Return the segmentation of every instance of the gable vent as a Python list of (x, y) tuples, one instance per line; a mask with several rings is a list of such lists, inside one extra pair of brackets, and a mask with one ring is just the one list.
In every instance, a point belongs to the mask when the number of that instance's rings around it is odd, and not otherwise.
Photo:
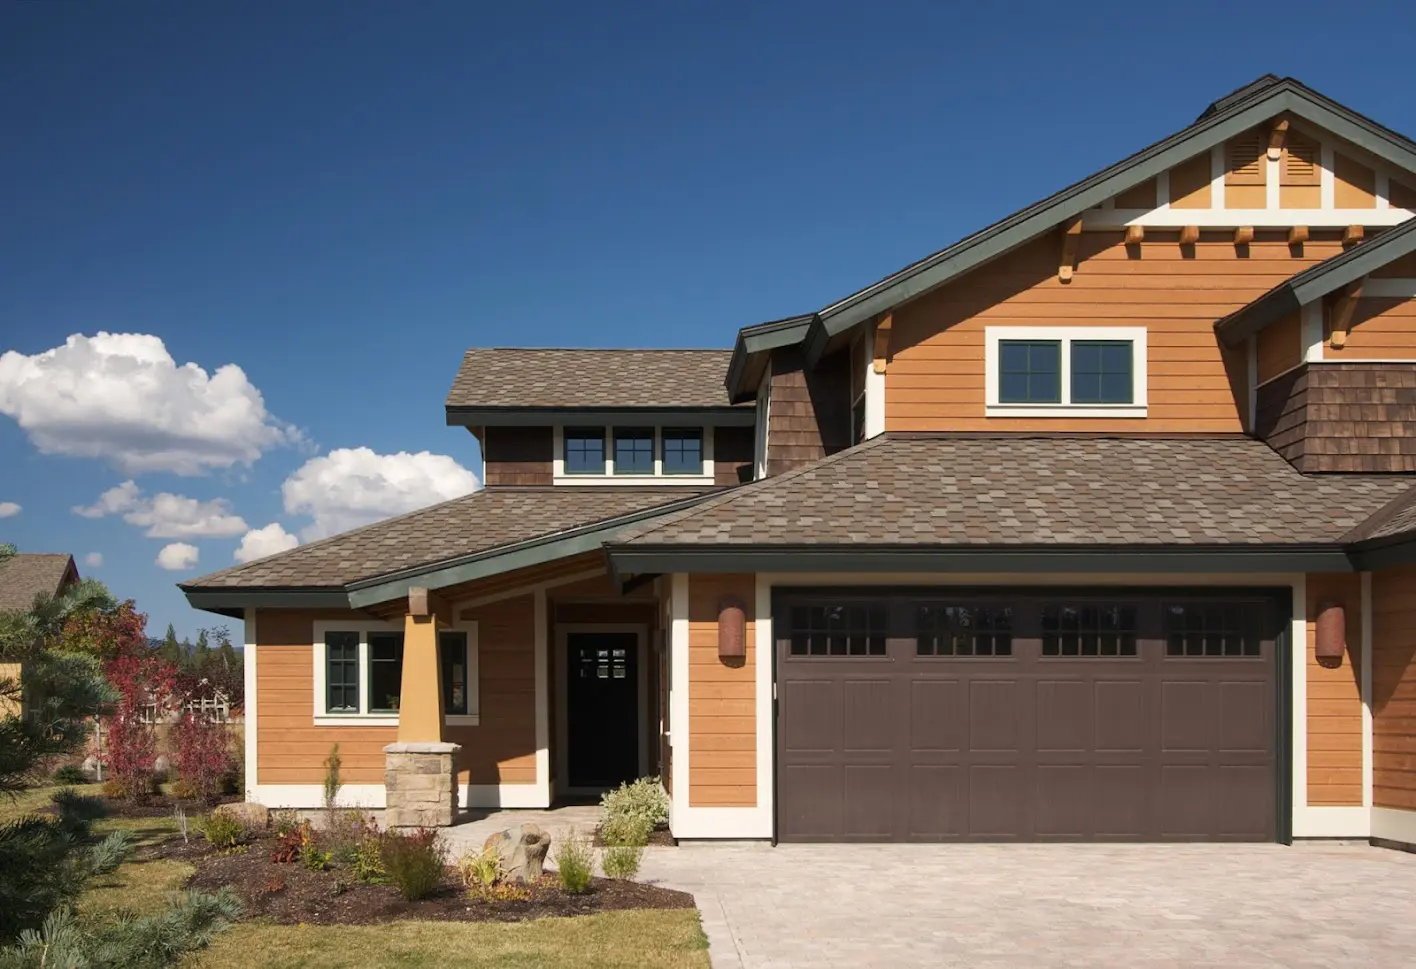
[(1316, 185), (1320, 183), (1320, 173), (1317, 162), (1318, 144), (1290, 133), (1283, 157), (1283, 183), (1290, 185)]
[(1267, 147), (1259, 132), (1253, 131), (1235, 137), (1226, 144), (1226, 184), (1264, 184), (1264, 159)]

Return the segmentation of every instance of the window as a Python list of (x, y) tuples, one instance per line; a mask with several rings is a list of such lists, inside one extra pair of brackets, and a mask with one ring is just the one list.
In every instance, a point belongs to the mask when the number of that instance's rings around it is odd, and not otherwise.
[(358, 713), (360, 708), (358, 668), (359, 634), (352, 632), (336, 632), (327, 634), (325, 639), (327, 696), (325, 708), (330, 713)]
[(369, 671), (369, 713), (397, 713), (399, 709), (399, 696), (401, 692), (403, 657), (403, 635), (396, 633), (370, 633), (368, 637)]
[(1012, 608), (1008, 606), (925, 604), (918, 607), (917, 618), (916, 649), (919, 656), (1010, 656), (1012, 652)]
[(1123, 604), (1050, 605), (1042, 607), (1042, 656), (1057, 656), (1137, 657), (1136, 614), (1134, 606)]
[(616, 428), (613, 433), (614, 449), (614, 473), (649, 475), (654, 473), (654, 430), (650, 428)]
[(1166, 640), (1166, 655), (1170, 657), (1259, 657), (1262, 652), (1263, 626), (1263, 607), (1256, 603), (1234, 602), (1167, 604), (1163, 610), (1163, 621)]
[(662, 466), (664, 475), (700, 475), (703, 470), (703, 449), (702, 430), (698, 428), (665, 428), (662, 433)]
[(471, 697), (473, 671), (468, 632), (460, 631), (443, 631), (439, 633), (439, 644), (444, 713), (448, 717), (465, 717), (475, 710)]
[(985, 362), (987, 387), (986, 416), (1013, 417), (1145, 417), (1147, 396), (1146, 359), (1146, 331), (1144, 327), (1059, 327), (993, 326), (986, 327)]
[(790, 654), (797, 656), (886, 656), (887, 613), (884, 604), (827, 606), (797, 606), (792, 608), (790, 619)]
[(603, 428), (567, 428), (564, 433), (564, 473), (569, 475), (578, 474), (603, 474), (605, 470), (605, 436)]

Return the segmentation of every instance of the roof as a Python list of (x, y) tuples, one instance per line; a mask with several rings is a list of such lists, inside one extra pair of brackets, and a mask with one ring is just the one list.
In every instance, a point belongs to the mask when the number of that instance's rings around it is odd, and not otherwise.
[(1416, 218), (1413, 218), (1339, 254), (1305, 269), (1215, 324), (1216, 331), (1227, 344), (1235, 345), (1247, 337), (1310, 303), (1361, 279), (1373, 271), (1416, 251)]
[(71, 555), (64, 553), (20, 553), (0, 562), (0, 610), (28, 610), (37, 594), (57, 595), (69, 581), (77, 581), (78, 575)]
[(457, 409), (474, 408), (481, 411), (510, 410), (527, 408), (598, 409), (614, 408), (675, 410), (730, 407), (724, 383), (732, 351), (696, 349), (658, 350), (647, 349), (477, 348), (467, 350), (446, 401), (450, 417)]
[(388, 575), (427, 568), (530, 541), (564, 534), (579, 528), (661, 506), (671, 506), (704, 493), (700, 489), (628, 487), (491, 488), (182, 583), (183, 591), (230, 589), (342, 589), (351, 584)]
[(1416, 476), (1304, 476), (1261, 441), (1240, 437), (905, 436), (888, 434), (804, 468), (742, 487), (628, 532), (617, 547), (692, 546), (1075, 546), (1293, 545), (1335, 543), (1416, 483)]

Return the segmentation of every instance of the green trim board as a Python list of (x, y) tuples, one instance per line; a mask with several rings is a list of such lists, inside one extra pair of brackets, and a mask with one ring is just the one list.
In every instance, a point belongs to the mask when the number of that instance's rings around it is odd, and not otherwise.
[(756, 420), (754, 408), (736, 406), (626, 409), (622, 407), (603, 408), (511, 407), (477, 407), (448, 405), (446, 409), (446, 425), (474, 428), (493, 426), (522, 427), (547, 426), (555, 424), (674, 423), (686, 422), (706, 426), (752, 426)]
[(1416, 251), (1416, 217), (1301, 272), (1276, 286), (1249, 304), (1216, 322), (1215, 331), (1227, 345), (1233, 346), (1300, 308), (1342, 288), (1399, 259)]
[(765, 355), (772, 349), (801, 344), (815, 318), (815, 314), (807, 314), (750, 326), (739, 331), (724, 384), (733, 403), (739, 403), (755, 396), (762, 371), (765, 367)]

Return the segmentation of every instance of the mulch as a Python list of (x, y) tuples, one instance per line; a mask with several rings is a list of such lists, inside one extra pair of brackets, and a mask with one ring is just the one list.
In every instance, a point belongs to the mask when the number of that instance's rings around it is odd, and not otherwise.
[(283, 924), (368, 924), (402, 920), (517, 922), (547, 917), (577, 916), (624, 909), (693, 909), (695, 900), (689, 894), (639, 882), (595, 878), (588, 893), (574, 896), (562, 890), (555, 875), (547, 873), (530, 890), (530, 899), (473, 898), (451, 877), (430, 898), (408, 902), (392, 886), (357, 883), (349, 872), (338, 867), (318, 873), (298, 863), (278, 863), (271, 860), (273, 838), (261, 838), (239, 853), (217, 854), (204, 842), (169, 841), (144, 853), (148, 856), (180, 858), (198, 867), (188, 887), (210, 891), (229, 885), (245, 903), (248, 915)]
[[(677, 847), (678, 842), (665, 826), (656, 828), (652, 831), (647, 842), (648, 846), (665, 847)], [(592, 842), (595, 847), (607, 847), (601, 836), (599, 827), (595, 827)]]
[(129, 818), (172, 817), (176, 807), (181, 806), (189, 817), (194, 818), (209, 811), (220, 804), (231, 803), (243, 800), (238, 796), (222, 796), (213, 801), (207, 801), (199, 799), (178, 799), (165, 796), (150, 796), (135, 800), (103, 798), (107, 816)]

